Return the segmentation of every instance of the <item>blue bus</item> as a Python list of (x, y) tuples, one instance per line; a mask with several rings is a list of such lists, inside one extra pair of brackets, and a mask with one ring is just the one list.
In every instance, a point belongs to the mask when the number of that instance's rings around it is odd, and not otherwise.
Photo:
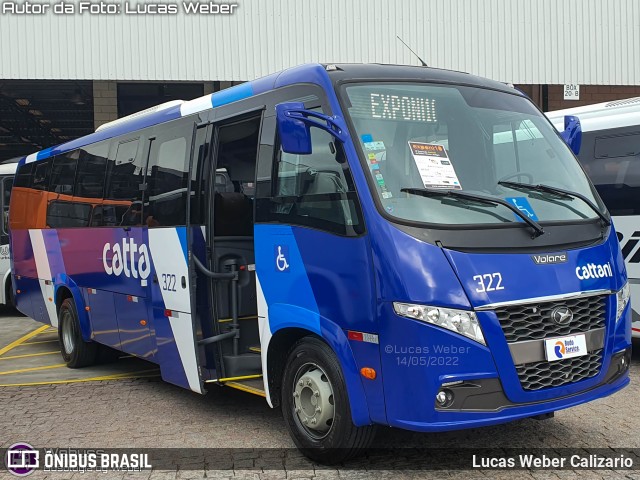
[[(313, 64), (297, 67), (191, 101), (166, 104), (105, 125), (91, 135), (21, 158), (11, 194), (10, 216), (13, 277), (17, 307), (31, 318), (58, 327), (63, 358), (71, 369), (92, 364), (103, 347), (119, 350), (158, 364), (163, 380), (199, 393), (222, 385), (264, 396), (271, 407), (280, 407), (295, 444), (309, 457), (323, 463), (340, 462), (371, 444), (376, 424), (424, 432), (486, 426), (528, 417), (546, 418), (559, 410), (612, 394), (627, 385), (631, 342), (628, 286), (624, 262), (608, 211), (564, 140), (529, 99), (511, 86), (458, 72), (410, 66)], [(567, 119), (566, 141), (579, 143), (579, 122)]]

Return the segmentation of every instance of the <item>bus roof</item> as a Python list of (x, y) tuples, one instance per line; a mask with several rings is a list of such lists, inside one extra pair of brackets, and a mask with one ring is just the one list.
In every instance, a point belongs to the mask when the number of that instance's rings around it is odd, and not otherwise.
[(11, 175), (15, 174), (17, 167), (18, 164), (16, 160), (16, 162), (10, 163), (3, 162), (0, 166), (0, 175)]
[(189, 101), (173, 101), (136, 113), (101, 126), (94, 133), (29, 155), (20, 159), (20, 164), (46, 159), (87, 145), (200, 112), (234, 102), (278, 88), (298, 83), (312, 83), (325, 87), (328, 91), (335, 83), (345, 80), (414, 80), (469, 85), (505, 91), (511, 93), (522, 94), (506, 84), (461, 72), (420, 66), (369, 64), (307, 64), (291, 68), (211, 94)]
[(576, 115), (580, 120), (582, 129), (585, 132), (617, 128), (634, 125), (640, 125), (640, 96), (628, 99), (618, 100), (596, 104), (572, 108), (548, 112), (546, 114), (558, 131), (564, 130), (564, 115)]

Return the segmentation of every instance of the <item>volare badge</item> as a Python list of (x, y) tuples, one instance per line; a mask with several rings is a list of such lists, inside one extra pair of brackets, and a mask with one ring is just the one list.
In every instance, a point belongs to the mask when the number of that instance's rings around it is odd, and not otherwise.
[(567, 252), (557, 252), (559, 253), (545, 254), (530, 255), (535, 264), (540, 265), (553, 264), (566, 263), (568, 259)]

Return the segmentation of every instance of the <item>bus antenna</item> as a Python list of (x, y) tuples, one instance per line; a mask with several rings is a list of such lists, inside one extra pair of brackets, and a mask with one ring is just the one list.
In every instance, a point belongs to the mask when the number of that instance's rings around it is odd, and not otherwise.
[(397, 37), (418, 59), (421, 63), (422, 66), (427, 67), (428, 67), (427, 63), (414, 51), (403, 41), (399, 35), (397, 35)]

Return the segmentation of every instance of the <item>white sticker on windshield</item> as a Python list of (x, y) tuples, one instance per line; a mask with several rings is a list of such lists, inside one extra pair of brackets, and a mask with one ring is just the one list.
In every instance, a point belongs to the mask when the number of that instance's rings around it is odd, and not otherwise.
[(370, 142), (364, 142), (364, 146), (366, 150), (385, 150), (385, 146), (383, 141), (372, 141)]
[(425, 188), (462, 189), (461, 185), (445, 149), (442, 145), (408, 141), (410, 149)]

